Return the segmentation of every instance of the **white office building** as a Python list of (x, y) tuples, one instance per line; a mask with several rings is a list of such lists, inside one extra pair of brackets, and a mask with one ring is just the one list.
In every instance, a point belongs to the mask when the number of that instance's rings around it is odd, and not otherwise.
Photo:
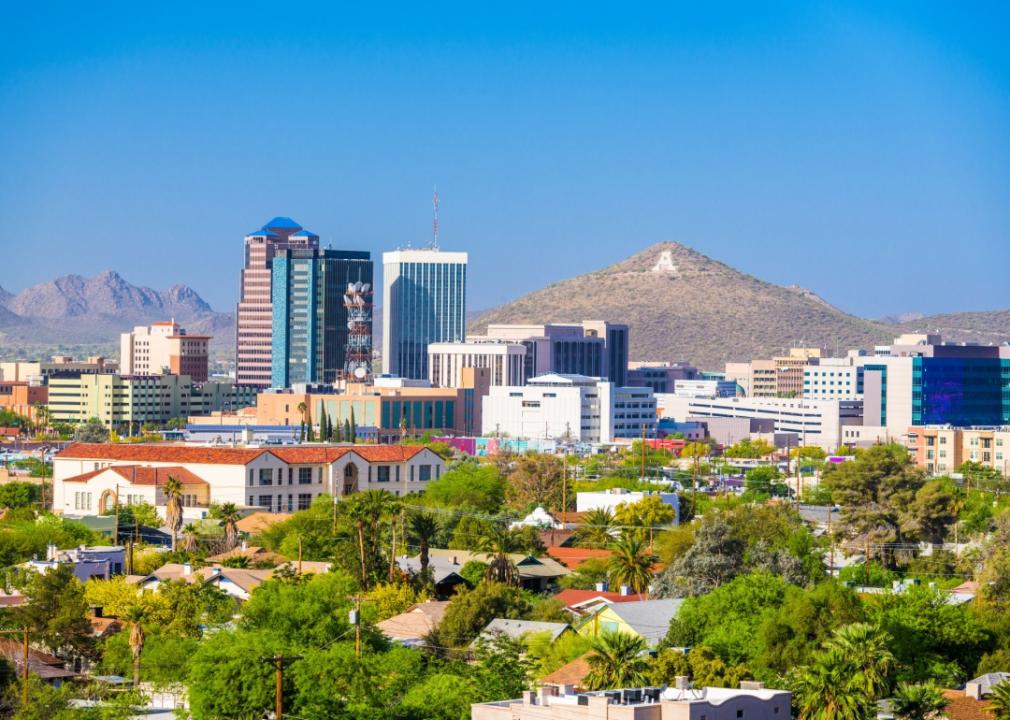
[(637, 438), (644, 431), (648, 437), (654, 437), (657, 419), (655, 398), (650, 388), (621, 387), (599, 378), (567, 374), (549, 374), (529, 379), (525, 386), (494, 386), (483, 400), (483, 434), (532, 439), (564, 439), (594, 443), (609, 443), (620, 438)]
[(699, 398), (730, 397), (736, 396), (738, 386), (735, 380), (695, 379), (677, 379), (674, 384), (674, 395), (678, 397)]
[(830, 453), (847, 441), (852, 441), (852, 436), (846, 436), (845, 430), (862, 426), (863, 405), (861, 401), (819, 400), (800, 398), (690, 398), (667, 397), (663, 407), (663, 416), (671, 418), (678, 422), (685, 422), (689, 419), (722, 418), (743, 418), (772, 421), (775, 433), (795, 433), (800, 443), (804, 445), (818, 445)]
[(462, 387), (462, 370), (466, 368), (479, 368), (489, 370), (490, 386), (525, 385), (525, 369), (526, 347), (519, 343), (497, 342), (454, 342), (452, 343), (431, 343), (428, 347), (428, 377), (432, 385), (438, 387)]
[(444, 252), (435, 248), (399, 250), (383, 253), (383, 339), (382, 352), (383, 368), (386, 373), (417, 379), (428, 379), (428, 344), (444, 342), (462, 342), (465, 337), (467, 252)]

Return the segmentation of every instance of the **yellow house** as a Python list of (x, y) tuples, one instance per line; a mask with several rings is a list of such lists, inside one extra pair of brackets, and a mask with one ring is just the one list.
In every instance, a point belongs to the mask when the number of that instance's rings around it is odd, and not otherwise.
[(623, 632), (644, 638), (650, 646), (655, 646), (667, 633), (670, 622), (677, 614), (684, 599), (660, 599), (615, 603), (604, 606), (584, 621), (578, 628), (578, 632), (585, 636), (592, 637), (604, 632)]

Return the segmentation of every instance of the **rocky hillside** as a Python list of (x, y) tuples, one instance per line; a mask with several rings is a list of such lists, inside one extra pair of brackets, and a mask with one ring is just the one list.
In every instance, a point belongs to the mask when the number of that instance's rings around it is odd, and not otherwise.
[(985, 344), (1000, 344), (1010, 340), (1010, 309), (1003, 310), (953, 313), (917, 317), (913, 319), (906, 319), (895, 325), (902, 332), (923, 332), (938, 333), (946, 340), (957, 342), (975, 342)]
[(631, 330), (631, 360), (688, 360), (706, 369), (720, 369), (728, 361), (770, 356), (794, 345), (820, 346), (830, 350), (870, 346), (891, 340), (893, 328), (841, 312), (807, 289), (774, 285), (743, 273), (680, 244), (660, 243), (609, 267), (551, 285), (481, 315), (467, 330), (477, 335), (490, 323), (541, 322), (574, 322), (589, 318), (629, 323)]
[(234, 332), (232, 314), (216, 313), (192, 288), (180, 284), (162, 291), (131, 284), (115, 271), (107, 271), (90, 278), (69, 275), (28, 288), (15, 295), (0, 289), (0, 333), (5, 345), (17, 347), (92, 345), (107, 345), (111, 348), (118, 348), (118, 335), (136, 325), (174, 319), (185, 325), (189, 332), (213, 335), (215, 344), (232, 344)]

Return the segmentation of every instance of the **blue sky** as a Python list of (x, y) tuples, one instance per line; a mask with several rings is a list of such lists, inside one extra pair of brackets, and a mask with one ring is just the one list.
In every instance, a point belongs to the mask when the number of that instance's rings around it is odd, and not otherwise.
[(442, 199), (442, 247), (471, 251), (469, 307), (486, 308), (558, 279), (604, 266), (661, 240), (676, 240), (769, 281), (807, 286), (845, 310), (864, 315), (1009, 307), (1010, 173), (1010, 7), (1005, 3), (767, 3), (681, 4), (510, 3), (475, 10), (479, 4), (187, 3), (22, 3), (6, 8), (0, 45), (0, 285), (12, 291), (63, 274), (117, 269), (133, 282), (158, 287), (189, 283), (218, 309), (229, 309), (237, 294), (243, 235), (275, 215), (290, 215), (334, 246), (374, 251), (427, 242), (431, 232), (431, 191), (436, 182)]

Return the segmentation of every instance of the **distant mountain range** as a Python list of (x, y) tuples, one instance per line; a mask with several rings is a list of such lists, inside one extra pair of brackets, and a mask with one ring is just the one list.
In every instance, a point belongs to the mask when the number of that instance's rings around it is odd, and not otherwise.
[(232, 345), (234, 336), (233, 314), (215, 312), (194, 290), (184, 285), (175, 285), (164, 291), (133, 285), (116, 272), (110, 270), (89, 278), (71, 274), (28, 288), (15, 295), (0, 287), (0, 344), (10, 347), (65, 347), (79, 345), (118, 346), (119, 333), (129, 330), (135, 325), (174, 319), (183, 324), (191, 333), (213, 335), (215, 345)]
[[(634, 360), (688, 360), (703, 368), (718, 370), (728, 361), (772, 356), (792, 346), (818, 346), (832, 352), (887, 343), (900, 332), (937, 331), (948, 341), (998, 343), (1010, 340), (1010, 310), (956, 313), (928, 316), (910, 314), (877, 320), (864, 319), (839, 310), (807, 288), (771, 284), (737, 270), (678, 243), (660, 243), (611, 266), (550, 285), (494, 309), (467, 316), (469, 334), (480, 334), (489, 323), (577, 322), (589, 318), (629, 323), (631, 330), (630, 356)], [(213, 346), (221, 356), (230, 352), (234, 343), (234, 315), (214, 311), (193, 289), (179, 284), (161, 292), (129, 283), (114, 270), (88, 278), (70, 274), (13, 294), (0, 287), (0, 356), (42, 356), (56, 352), (118, 352), (118, 334), (138, 325), (175, 318), (192, 332), (214, 336)], [(381, 349), (381, 309), (376, 307), (374, 346)]]
[(630, 355), (633, 360), (686, 360), (706, 369), (721, 369), (725, 362), (775, 355), (792, 346), (817, 346), (832, 352), (889, 343), (897, 333), (924, 330), (939, 331), (947, 338), (958, 341), (1001, 342), (1010, 339), (1010, 311), (899, 318), (905, 322), (872, 321), (845, 313), (807, 289), (795, 286), (782, 287), (745, 274), (679, 243), (659, 243), (614, 265), (550, 285), (480, 315), (467, 329), (472, 334), (480, 333), (491, 323), (575, 322), (590, 318), (630, 324)]

